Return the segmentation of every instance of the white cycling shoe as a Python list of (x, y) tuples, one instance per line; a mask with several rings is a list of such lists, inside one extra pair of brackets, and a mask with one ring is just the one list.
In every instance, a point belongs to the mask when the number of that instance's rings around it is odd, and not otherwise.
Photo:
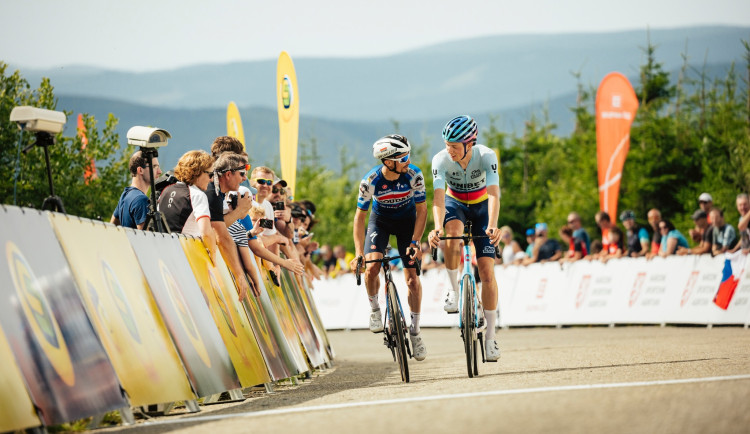
[(381, 310), (376, 310), (371, 312), (369, 327), (370, 331), (374, 333), (378, 333), (383, 331), (384, 327), (381, 316)]
[(448, 313), (458, 313), (458, 299), (457, 292), (453, 291), (448, 291), (446, 295), (444, 310)]
[(414, 335), (409, 334), (410, 338), (412, 351), (412, 355), (417, 361), (421, 361), (425, 359), (427, 354), (427, 350), (420, 334)]
[(500, 357), (500, 351), (496, 340), (486, 340), (484, 345), (485, 353), (485, 360), (489, 362), (497, 362)]

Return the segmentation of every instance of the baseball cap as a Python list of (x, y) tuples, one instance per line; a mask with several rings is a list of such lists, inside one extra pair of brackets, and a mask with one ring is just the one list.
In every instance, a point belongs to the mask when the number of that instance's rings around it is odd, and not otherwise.
[(273, 183), (273, 185), (279, 184), (280, 183), (283, 187), (287, 187), (287, 183), (285, 180), (281, 179), (277, 176), (274, 176)]
[(707, 213), (704, 211), (700, 209), (698, 209), (691, 216), (693, 221), (703, 218), (707, 218)]
[(709, 193), (705, 192), (701, 194), (700, 193), (699, 199), (698, 197), (699, 202), (713, 202), (712, 197)]
[(547, 224), (545, 223), (536, 223), (535, 228), (536, 233), (539, 234), (540, 232), (547, 231)]
[(634, 220), (635, 218), (635, 213), (631, 210), (625, 210), (627, 211), (623, 211), (620, 215), (620, 220), (623, 221), (630, 219)]
[(535, 232), (533, 228), (530, 228), (526, 230), (526, 236), (531, 236), (535, 235)]

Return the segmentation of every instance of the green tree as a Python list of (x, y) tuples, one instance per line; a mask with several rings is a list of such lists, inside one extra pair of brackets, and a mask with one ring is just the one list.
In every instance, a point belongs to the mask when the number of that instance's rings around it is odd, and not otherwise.
[[(100, 132), (94, 117), (83, 115), (88, 143), (84, 151), (82, 140), (76, 133), (76, 123), (71, 118), (72, 113), (66, 112), (68, 119), (66, 131), (74, 131), (73, 135), (58, 134), (55, 138), (55, 144), (49, 147), (50, 166), (55, 194), (62, 199), (67, 213), (84, 217), (108, 219), (115, 207), (123, 188), (129, 182), (127, 166), (128, 156), (121, 147), (115, 128), (118, 120), (111, 114)], [(35, 141), (34, 133), (20, 131), (15, 123), (9, 121), (11, 109), (16, 106), (27, 106), (56, 110), (57, 103), (50, 80), (44, 78), (37, 89), (33, 89), (17, 70), (10, 74), (6, 64), (0, 61), (0, 166), (6, 174), (17, 174), (17, 179), (10, 175), (0, 179), (0, 201), (5, 204), (16, 204), (20, 206), (41, 208), (43, 200), (49, 195), (49, 189), (43, 147), (33, 146), (25, 154), (19, 151)], [(87, 180), (84, 174), (92, 158), (95, 162), (98, 176)]]

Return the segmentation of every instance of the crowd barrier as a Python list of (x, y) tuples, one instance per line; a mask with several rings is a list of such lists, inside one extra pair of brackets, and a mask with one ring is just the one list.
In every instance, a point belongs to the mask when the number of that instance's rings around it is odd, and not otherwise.
[(66, 215), (2, 205), (0, 212), (0, 238), (7, 259), (0, 262), (0, 432), (58, 424), (117, 410), (127, 414), (132, 407), (184, 401), (190, 411), (199, 411), (198, 397), (210, 402), (224, 391), (237, 398), (240, 389), (293, 377), (330, 364), (334, 355), (313, 298), (308, 281), (283, 272), (280, 287), (273, 284), (265, 267), (258, 261), (256, 270), (262, 278), (262, 297), (238, 301), (234, 279), (219, 254), (212, 260), (200, 239), (133, 230)]
[[(533, 264), (528, 266), (495, 266), (499, 292), (499, 325), (504, 327), (519, 326), (540, 326), (638, 324), (748, 325), (750, 321), (750, 264), (748, 256), (739, 254), (713, 257), (706, 255), (672, 256), (665, 258), (624, 258), (603, 262), (586, 260), (562, 264), (555, 262)], [(357, 287), (352, 273), (333, 279), (315, 281), (314, 297), (326, 329), (362, 329), (368, 327), (370, 309), (364, 286)], [(443, 302), (448, 283), (447, 271), (443, 267), (424, 271), (421, 277), (422, 297), (420, 324), (427, 327), (458, 327), (458, 315), (448, 315), (443, 310)], [(408, 310), (406, 287), (402, 272), (394, 270), (394, 277), (404, 309)], [(386, 303), (381, 295), (381, 308)], [(715, 303), (721, 285), (722, 291)]]

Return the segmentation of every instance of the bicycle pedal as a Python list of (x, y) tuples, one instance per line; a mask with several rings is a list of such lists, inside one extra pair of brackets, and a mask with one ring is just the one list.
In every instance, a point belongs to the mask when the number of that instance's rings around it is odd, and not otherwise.
[(447, 314), (456, 314), (460, 313), (458, 311), (452, 312), (450, 312), (446, 311)]

